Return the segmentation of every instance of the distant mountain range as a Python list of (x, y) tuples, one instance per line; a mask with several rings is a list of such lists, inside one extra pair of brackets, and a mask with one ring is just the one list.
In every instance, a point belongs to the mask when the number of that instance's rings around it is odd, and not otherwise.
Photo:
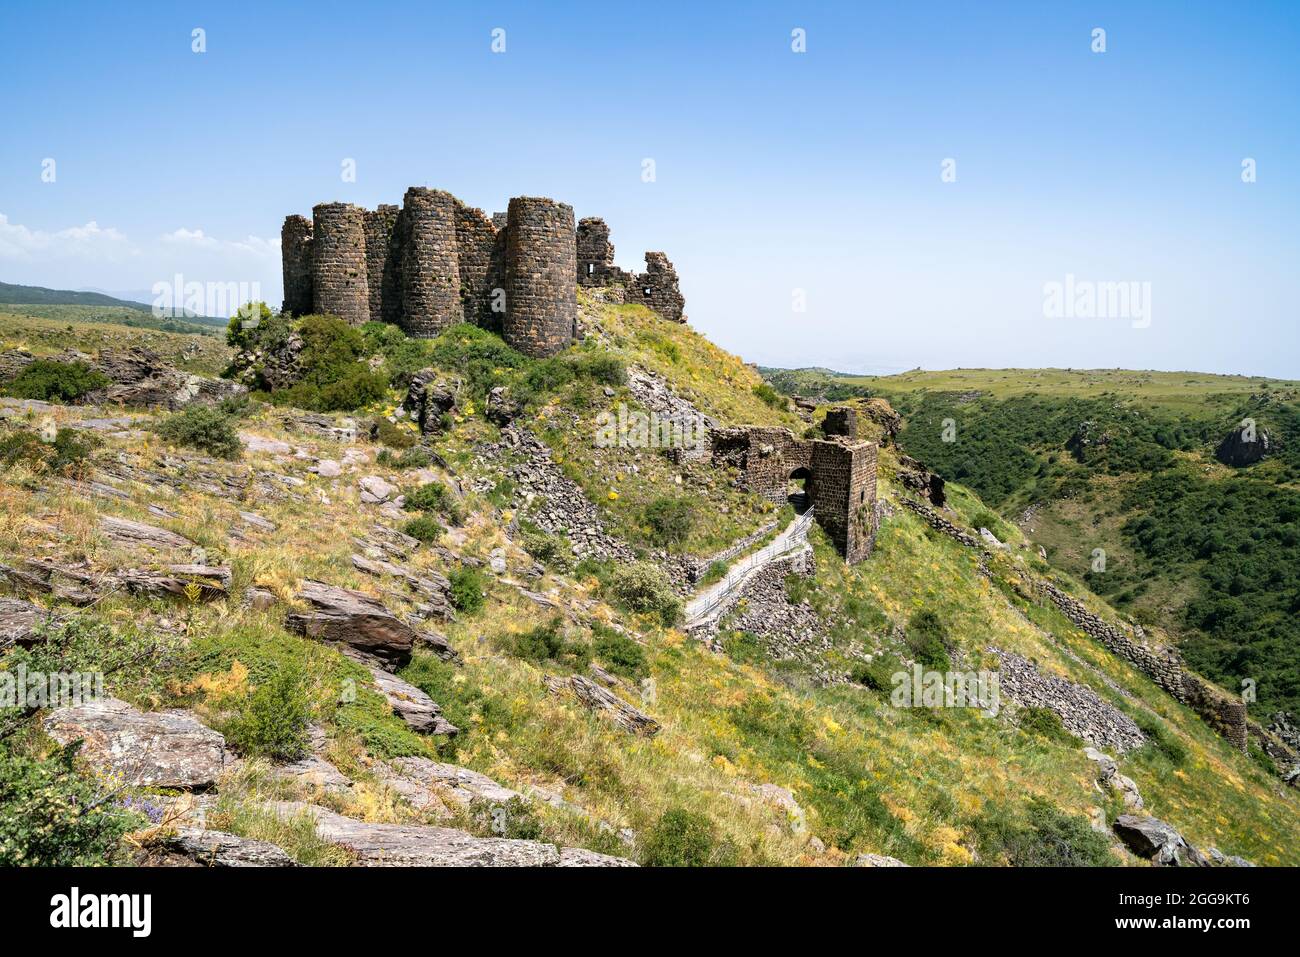
[[(75, 290), (59, 290), (36, 286), (30, 286), (0, 282), (0, 305), (101, 307), (130, 310), (157, 320), (182, 320), (203, 326), (224, 328), (228, 320), (223, 317), (207, 317), (184, 309), (164, 310), (157, 315), (149, 302), (121, 298), (100, 290), (91, 289)], [(147, 292), (133, 290), (120, 294), (148, 298)]]

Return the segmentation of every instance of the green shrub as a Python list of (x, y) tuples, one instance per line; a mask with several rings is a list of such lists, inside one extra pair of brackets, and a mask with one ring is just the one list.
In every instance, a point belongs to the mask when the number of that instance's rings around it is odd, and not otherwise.
[(217, 409), (205, 406), (195, 406), (170, 416), (155, 426), (155, 430), (163, 440), (170, 444), (194, 448), (219, 458), (236, 459), (242, 454), (242, 446), (232, 421)]
[(228, 345), (237, 350), (256, 348), (262, 348), (286, 338), (289, 327), (288, 317), (275, 314), (263, 301), (242, 305), (227, 323), (226, 341)]
[(568, 640), (563, 633), (563, 619), (559, 615), (548, 622), (514, 636), (511, 642), (511, 652), (517, 657), (539, 664), (548, 661), (563, 661), (573, 668), (585, 667), (590, 657), (590, 651), (585, 644)]
[(471, 802), (468, 808), (471, 830), (478, 835), (521, 840), (539, 840), (542, 836), (542, 826), (530, 804), (518, 795), (505, 802), (476, 799)]
[(7, 747), (0, 747), (0, 866), (95, 866), (113, 863), (119, 856), (120, 839), (129, 831), (146, 823), (144, 818), (103, 795), (95, 784), (77, 775), (73, 761), (80, 746), (79, 742), (57, 750), (44, 760), (10, 751)]
[(432, 464), (432, 456), (426, 449), (415, 447), (403, 451), (400, 455), (396, 455), (388, 448), (380, 450), (376, 458), (378, 464), (387, 467), (401, 470), (425, 468)]
[(987, 864), (1001, 857), (1016, 867), (1060, 867), (1105, 866), (1115, 863), (1108, 839), (1095, 831), (1085, 819), (1064, 812), (1043, 798), (1035, 797), (1028, 802), (1022, 815), (1015, 815), (1006, 805), (994, 804), (986, 806), (982, 814), (972, 822), (971, 829), (981, 856)]
[(898, 659), (892, 655), (882, 653), (874, 655), (870, 662), (856, 661), (850, 666), (850, 676), (853, 681), (877, 692), (891, 693), (895, 686), (893, 679), (894, 674), (906, 670)]
[(68, 363), (54, 360), (37, 359), (22, 370), (3, 387), (8, 395), (20, 398), (47, 401), (54, 400), (67, 402), (78, 399), (88, 393), (109, 386), (109, 379), (82, 361)]
[(676, 622), (681, 612), (681, 602), (673, 591), (666, 575), (660, 567), (650, 562), (638, 561), (619, 565), (610, 574), (610, 589), (616, 600), (632, 611), (657, 615), (665, 625), (670, 626)]
[(570, 565), (571, 549), (563, 538), (537, 530), (525, 530), (520, 537), (520, 544), (529, 555), (543, 564), (565, 569)]
[(711, 563), (705, 570), (698, 580), (697, 585), (708, 585), (719, 581), (727, 574), (729, 567), (729, 562), (718, 560)]
[[(366, 340), (360, 330), (333, 316), (309, 315), (299, 321), (295, 329), (304, 343), (297, 359), (301, 377), (294, 385), (271, 394), (275, 402), (317, 411), (352, 411), (379, 401), (386, 393), (389, 379), (385, 373), (372, 369), (365, 360), (368, 355)], [(265, 331), (259, 326), (257, 340), (258, 348), (266, 348), (266, 339), (287, 334), (277, 323), (268, 323)]]
[(628, 381), (625, 365), (614, 356), (604, 353), (593, 353), (579, 358), (575, 363), (578, 376), (603, 385), (622, 386)]
[(595, 637), (593, 652), (610, 670), (633, 679), (641, 679), (647, 672), (645, 651), (640, 644), (605, 625), (597, 623), (592, 629)]
[(913, 614), (908, 622), (905, 635), (907, 647), (915, 661), (933, 670), (946, 671), (951, 667), (947, 646), (947, 630), (935, 612), (929, 609), (922, 609)]
[(1271, 775), (1276, 775), (1280, 773), (1275, 762), (1269, 754), (1254, 740), (1249, 740), (1247, 748), (1248, 756), (1262, 769), (1267, 773)]
[(710, 819), (702, 814), (679, 808), (675, 808), (664, 812), (647, 833), (641, 852), (641, 861), (645, 866), (674, 867), (730, 866), (735, 863), (735, 848), (730, 843), (719, 841), (716, 827)]
[(1183, 765), (1186, 761), (1188, 754), (1186, 746), (1173, 735), (1162, 720), (1143, 709), (1134, 711), (1132, 716), (1139, 728), (1148, 737), (1148, 743), (1143, 747), (1164, 756), (1176, 767)]
[(459, 507), (450, 489), (444, 484), (437, 482), (429, 482), (405, 494), (405, 508), (410, 511), (434, 512), (443, 514), (454, 523), (459, 523), (461, 516)]
[(650, 538), (654, 543), (663, 547), (679, 545), (687, 539), (694, 524), (694, 511), (690, 502), (682, 498), (659, 497), (645, 507), (643, 515), (644, 522), (651, 529)]
[(305, 685), (305, 676), (301, 667), (291, 662), (283, 662), (273, 674), (241, 703), (235, 715), (223, 723), (221, 730), (230, 744), (243, 755), (258, 755), (284, 761), (298, 760), (306, 754), (309, 741), (310, 704)]
[(422, 514), (405, 523), (403, 529), (405, 533), (425, 543), (433, 543), (445, 530), (444, 526), (434, 516), (427, 514)]
[(787, 399), (769, 384), (765, 382), (754, 387), (752, 391), (754, 395), (770, 407), (776, 409), (781, 410), (787, 408)]
[(484, 601), (485, 579), (478, 569), (466, 565), (452, 571), (448, 577), (451, 583), (450, 598), (452, 605), (459, 611), (472, 615), (483, 607)]
[(417, 441), (416, 436), (409, 430), (384, 418), (377, 418), (373, 424), (372, 429), (372, 434), (377, 441), (388, 448), (401, 450), (413, 448)]
[(90, 456), (99, 441), (89, 434), (83, 435), (72, 429), (59, 428), (52, 442), (43, 441), (40, 436), (26, 429), (18, 430), (0, 440), (0, 472), (6, 471), (21, 463), (36, 472), (47, 472), (68, 477), (79, 477), (90, 466)]
[(1058, 714), (1054, 711), (1045, 707), (1032, 706), (1020, 709), (1018, 723), (1021, 730), (1055, 742), (1074, 747), (1080, 744), (1079, 739), (1065, 728)]

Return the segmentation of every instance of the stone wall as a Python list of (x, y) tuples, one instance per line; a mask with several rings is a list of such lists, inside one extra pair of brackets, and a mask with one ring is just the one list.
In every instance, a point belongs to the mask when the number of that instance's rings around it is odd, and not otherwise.
[(845, 560), (853, 564), (866, 558), (873, 548), (876, 529), (876, 493), (877, 449), (873, 443), (795, 439), (786, 428), (744, 426), (711, 430), (710, 453), (713, 465), (738, 469), (737, 485), (778, 504), (786, 504), (790, 479), (802, 472), (817, 523), (823, 527)]
[(335, 315), (352, 325), (362, 324), (369, 319), (369, 296), (367, 276), (364, 211), (360, 207), (343, 203), (325, 203), (313, 208), (312, 257), (313, 311)]
[(827, 441), (812, 441), (811, 446), (811, 495), (815, 518), (827, 533), (847, 563), (854, 564), (868, 557), (873, 547), (876, 529), (876, 448), (874, 444)]
[(684, 299), (680, 291), (678, 277), (674, 267), (663, 252), (647, 252), (645, 256), (647, 271), (636, 276), (634, 280), (626, 285), (625, 298), (627, 302), (643, 304), (664, 318), (676, 322), (685, 322)]
[(482, 211), (455, 200), (455, 227), (462, 309), (465, 320), (486, 327), (491, 325), (492, 289), (504, 287), (504, 245), (498, 244), (498, 230)]
[(858, 425), (856, 411), (850, 407), (835, 407), (827, 410), (821, 431), (828, 437), (835, 436), (841, 436), (855, 441), (858, 436)]
[(285, 220), (282, 229), (282, 261), (284, 294), (282, 312), (295, 315), (309, 314), (313, 307), (313, 258), (312, 245), (313, 223), (302, 215), (289, 215)]
[(593, 287), (609, 285), (611, 281), (621, 285), (629, 278), (627, 273), (614, 265), (614, 248), (609, 238), (611, 230), (602, 218), (588, 216), (578, 223), (576, 234), (576, 278), (579, 285)]
[(402, 328), (412, 337), (431, 338), (450, 326), (463, 320), (456, 232), (456, 199), (449, 193), (424, 187), (411, 187), (406, 193), (399, 223), (399, 241), (401, 250), (402, 300)]
[(516, 197), (509, 202), (506, 247), (506, 311), (503, 330), (506, 341), (529, 356), (544, 357), (556, 354), (573, 342), (577, 318), (576, 283), (576, 256), (573, 209), (569, 206), (546, 198)]
[[(1187, 669), (1177, 648), (1147, 641), (1141, 633), (1130, 634), (1088, 610), (1084, 604), (1051, 582), (1021, 573), (1028, 589), (1049, 599), (1062, 614), (1088, 636), (1133, 665), (1173, 697), (1193, 710), (1235, 748), (1244, 751), (1247, 745), (1248, 729), (1246, 706), (1240, 699)], [(976, 538), (919, 502), (903, 497), (899, 501), (924, 519), (929, 525), (980, 552), (985, 562), (991, 555)]]
[(376, 210), (365, 212), (365, 229), (367, 276), (369, 295), (369, 316), (371, 321), (395, 323), (401, 315), (400, 261), (394, 235), (400, 211), (396, 205), (382, 204)]

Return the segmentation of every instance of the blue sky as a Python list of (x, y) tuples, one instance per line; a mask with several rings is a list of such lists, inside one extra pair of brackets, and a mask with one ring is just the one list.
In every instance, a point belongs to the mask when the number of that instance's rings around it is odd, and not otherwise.
[[(610, 222), (621, 265), (639, 267), (644, 249), (664, 249), (679, 269), (692, 325), (750, 361), (867, 371), (984, 366), (1047, 366), (1182, 369), (1300, 377), (1300, 3), (778, 3), (263, 4), (4, 4), (0, 19), (0, 281), (142, 291), (180, 271), (187, 280), (259, 282), (267, 300), (280, 301), (278, 235), (283, 216), (322, 201), (398, 202), (407, 185), (437, 185), (488, 211), (504, 209), (510, 195), (551, 195)], [(1150, 283), (1148, 320), (1045, 316), (1044, 285), (1075, 281)], [(206, 30), (207, 53), (191, 52), (193, 28)], [(490, 51), (492, 29), (506, 30), (506, 53)], [(792, 29), (806, 30), (807, 53), (791, 51)], [(1241, 182), (1244, 158), (1256, 161), (1257, 182)], [(1096, 27), (1106, 29), (1106, 53), (1091, 52)], [(356, 183), (341, 181), (343, 160), (356, 160)], [(43, 160), (55, 160), (55, 182), (42, 182)], [(655, 160), (655, 182), (642, 181), (644, 159)], [(946, 159), (955, 160), (956, 181), (941, 180)]]

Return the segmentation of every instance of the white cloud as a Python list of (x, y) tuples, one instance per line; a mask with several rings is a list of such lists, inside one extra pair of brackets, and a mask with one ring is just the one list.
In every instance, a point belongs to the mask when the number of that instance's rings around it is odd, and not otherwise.
[(53, 232), (31, 229), (21, 224), (11, 223), (6, 214), (0, 213), (0, 259), (27, 262), (47, 262), (55, 260), (74, 259), (115, 262), (139, 254), (140, 250), (133, 245), (123, 233), (113, 227), (103, 228), (95, 221)]
[(0, 279), (7, 282), (71, 289), (94, 287), (117, 291), (148, 289), (160, 282), (174, 282), (176, 275), (205, 284), (259, 284), (262, 298), (274, 303), (280, 301), (280, 238), (249, 235), (239, 239), (224, 239), (210, 235), (203, 229), (184, 226), (137, 244), (117, 228), (100, 226), (96, 221), (56, 231), (35, 230), (13, 222), (0, 212)]

